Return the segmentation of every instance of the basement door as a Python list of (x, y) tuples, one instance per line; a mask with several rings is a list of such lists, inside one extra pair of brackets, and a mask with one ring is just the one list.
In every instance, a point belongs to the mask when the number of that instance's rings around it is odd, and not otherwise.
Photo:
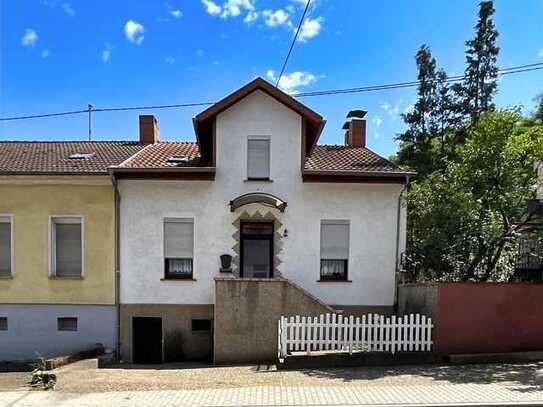
[(159, 364), (163, 362), (162, 347), (162, 318), (158, 317), (132, 317), (133, 331), (133, 363), (150, 364)]
[(240, 255), (241, 260), (240, 269), (240, 277), (251, 278), (269, 278), (273, 277), (273, 240), (274, 226), (273, 222), (241, 222), (241, 229), (240, 243), (241, 248)]

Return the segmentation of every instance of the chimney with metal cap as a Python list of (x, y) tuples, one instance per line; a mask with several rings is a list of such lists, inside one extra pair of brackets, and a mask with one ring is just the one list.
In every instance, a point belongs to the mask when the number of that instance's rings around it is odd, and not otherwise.
[(151, 144), (159, 142), (159, 129), (158, 122), (154, 115), (139, 115), (139, 132), (140, 142), (146, 144)]
[(345, 122), (342, 128), (346, 130), (345, 135), (345, 144), (352, 147), (366, 147), (366, 121), (364, 118), (367, 112), (368, 111), (362, 110), (351, 110), (347, 115), (347, 119), (351, 119)]

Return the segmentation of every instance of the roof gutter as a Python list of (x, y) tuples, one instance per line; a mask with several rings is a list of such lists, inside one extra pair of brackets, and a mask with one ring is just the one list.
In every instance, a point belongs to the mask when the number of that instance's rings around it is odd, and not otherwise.
[(95, 172), (85, 172), (81, 171), (77, 172), (61, 171), (63, 172), (57, 171), (47, 171), (43, 172), (27, 171), (1, 171), (0, 176), (107, 176), (109, 171)]
[(215, 173), (216, 167), (180, 167), (162, 168), (158, 168), (132, 167), (128, 168), (110, 167), (109, 170), (110, 173), (128, 173), (135, 172), (158, 173)]
[(407, 178), (408, 181), (410, 177), (414, 176), (418, 173), (414, 172), (400, 171), (367, 171), (345, 170), (340, 171), (330, 170), (304, 170), (302, 175), (309, 175), (332, 176), (354, 176), (373, 177), (377, 178), (382, 177), (390, 177)]

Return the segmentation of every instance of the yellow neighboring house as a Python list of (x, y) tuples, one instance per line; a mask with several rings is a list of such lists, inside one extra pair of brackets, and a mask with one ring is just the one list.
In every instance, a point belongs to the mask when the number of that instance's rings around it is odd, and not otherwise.
[(0, 142), (0, 360), (29, 360), (68, 354), (86, 349), (100, 343), (115, 350), (117, 340), (116, 271), (116, 209), (115, 188), (108, 173), (108, 167), (118, 165), (143, 148), (145, 143), (133, 142)]

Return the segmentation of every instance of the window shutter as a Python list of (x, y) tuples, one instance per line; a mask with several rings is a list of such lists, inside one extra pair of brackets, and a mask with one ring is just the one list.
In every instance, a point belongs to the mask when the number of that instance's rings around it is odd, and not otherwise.
[(349, 221), (323, 221), (321, 224), (321, 259), (348, 259), (349, 255)]
[(270, 140), (264, 139), (249, 139), (248, 142), (247, 158), (248, 162), (248, 178), (270, 178)]
[(194, 229), (193, 221), (189, 219), (166, 219), (164, 222), (164, 242), (165, 258), (193, 258), (193, 249)]
[(60, 277), (69, 276), (81, 276), (82, 272), (82, 231), (81, 224), (69, 223), (57, 223), (54, 225), (55, 229), (55, 242), (56, 254), (55, 269), (56, 275)]
[(0, 276), (7, 276), (11, 275), (11, 223), (6, 222), (2, 222), (0, 225)]

